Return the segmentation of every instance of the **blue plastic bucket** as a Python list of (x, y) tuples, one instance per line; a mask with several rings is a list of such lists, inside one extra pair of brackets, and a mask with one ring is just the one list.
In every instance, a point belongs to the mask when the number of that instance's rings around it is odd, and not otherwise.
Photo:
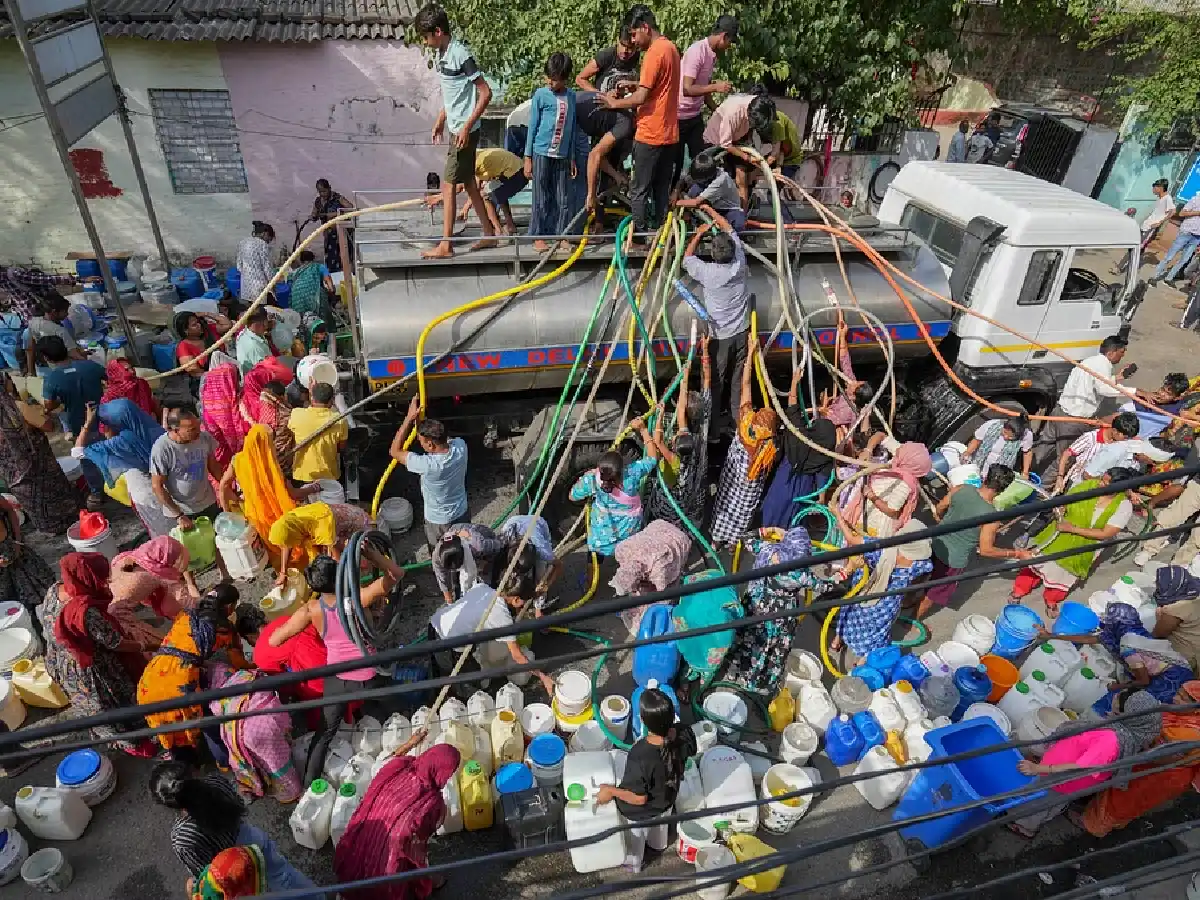
[(291, 287), (288, 282), (280, 281), (273, 289), (275, 300), (275, 305), (280, 308), (290, 308), (290, 301)]
[(230, 267), (226, 272), (224, 278), (225, 287), (232, 293), (235, 298), (240, 296), (240, 291), (241, 278), (239, 270), (235, 267)]
[(1037, 636), (1037, 626), (1043, 624), (1041, 617), (1032, 610), (1020, 605), (1013, 604), (1007, 606), (996, 619), (996, 641), (990, 653), (1011, 659), (1028, 647)]
[(497, 793), (507, 794), (525, 790), (534, 787), (534, 777), (532, 771), (522, 763), (508, 763), (500, 768), (496, 775), (495, 782)]
[(1080, 634), (1090, 634), (1100, 626), (1100, 619), (1090, 608), (1077, 602), (1067, 601), (1060, 606), (1058, 618), (1053, 626), (1052, 633), (1073, 635)]

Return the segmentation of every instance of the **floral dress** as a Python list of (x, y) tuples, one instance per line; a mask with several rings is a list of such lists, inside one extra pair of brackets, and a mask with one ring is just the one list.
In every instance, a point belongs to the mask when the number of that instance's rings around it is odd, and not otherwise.
[[(54, 635), (54, 624), (65, 603), (61, 598), (58, 584), (53, 584), (47, 591), (39, 612), (46, 638), (45, 663), (50, 675), (69, 697), (73, 714), (80, 717), (94, 715), (108, 710), (136, 706), (136, 683), (116, 650), (125, 637), (98, 611), (92, 608), (86, 612), (85, 622), (95, 646), (93, 664), (84, 668), (69, 650), (58, 645)], [(121, 732), (141, 724), (103, 726), (91, 728), (91, 736), (98, 741), (110, 740)], [(123, 749), (130, 749), (132, 745), (118, 740), (117, 745)]]
[(570, 499), (577, 502), (590, 499), (588, 549), (603, 556), (611, 556), (619, 542), (637, 533), (642, 527), (642, 503), (640, 495), (644, 482), (657, 466), (657, 460), (650, 458), (644, 458), (624, 467), (621, 486), (608, 493), (601, 488), (598, 470), (594, 469), (584, 474), (570, 490)]
[[(765, 697), (773, 696), (784, 673), (786, 658), (793, 645), (799, 622), (798, 617), (768, 621), (741, 628), (727, 659), (725, 678)], [(802, 606), (804, 602), (804, 590), (810, 590), (817, 596), (831, 587), (806, 568), (750, 582), (742, 601), (746, 616), (751, 617)], [(795, 528), (788, 532), (789, 538), (798, 532), (803, 534), (803, 540), (796, 538), (779, 543), (759, 537), (744, 538), (745, 549), (756, 554), (755, 568), (790, 561), (811, 553), (811, 544), (803, 528)]]
[[(837, 633), (856, 655), (862, 657), (871, 651), (888, 645), (891, 640), (891, 630), (900, 609), (902, 595), (897, 593), (888, 595), (868, 605), (859, 603), (843, 606), (838, 614), (836, 623)], [(909, 586), (916, 580), (932, 571), (933, 566), (931, 560), (916, 560), (909, 567), (895, 567), (888, 580), (887, 589), (898, 591)], [(864, 558), (871, 571), (876, 568), (884, 551), (877, 550), (864, 553)]]
[[(45, 596), (47, 591), (56, 581), (55, 573), (40, 555), (29, 547), (21, 547), (6, 530), (0, 541), (0, 560), (9, 560), (9, 564), (0, 569), (0, 600), (19, 602), (30, 611), (36, 629), (41, 627), (35, 611)], [(0, 521), (0, 529), (5, 526)]]

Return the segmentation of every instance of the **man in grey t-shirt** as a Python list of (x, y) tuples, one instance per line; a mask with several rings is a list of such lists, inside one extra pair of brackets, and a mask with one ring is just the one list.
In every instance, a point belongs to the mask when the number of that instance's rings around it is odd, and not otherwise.
[[(168, 411), (166, 419), (167, 431), (153, 445), (150, 457), (150, 472), (153, 491), (163, 507), (167, 516), (175, 518), (180, 529), (186, 531), (193, 529), (195, 519), (203, 516), (215, 521), (221, 511), (209, 476), (219, 483), (223, 472), (214, 455), (216, 444), (212, 436), (202, 431), (199, 417), (189, 406)], [(218, 553), (217, 560), (223, 575), (228, 575)]]
[(712, 261), (706, 262), (695, 255), (699, 233), (693, 238), (682, 263), (688, 274), (703, 287), (703, 303), (710, 319), (715, 355), (717, 383), (714, 410), (721, 410), (724, 393), (728, 389), (730, 396), (729, 410), (736, 427), (741, 398), (740, 376), (747, 354), (747, 333), (749, 326), (749, 312), (752, 299), (748, 282), (748, 269), (744, 248), (736, 233), (720, 231), (712, 237), (710, 249)]

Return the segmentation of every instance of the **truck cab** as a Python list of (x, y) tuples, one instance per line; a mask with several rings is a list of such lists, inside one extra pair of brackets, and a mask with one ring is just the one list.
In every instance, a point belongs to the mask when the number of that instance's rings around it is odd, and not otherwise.
[[(1018, 172), (994, 166), (914, 161), (903, 168), (891, 184), (878, 213), (880, 219), (904, 226), (931, 247), (947, 275), (953, 300), (993, 320), (997, 324), (954, 310), (952, 332), (941, 347), (962, 380), (984, 397), (1016, 401), (1031, 411), (1051, 409), (1072, 365), (1034, 341), (1077, 361), (1095, 354), (1103, 338), (1128, 328), (1121, 311), (1134, 307), (1144, 287), (1137, 284), (1140, 234), (1136, 221), (1088, 197)], [(957, 417), (975, 404), (955, 390), (960, 400), (947, 410), (938, 402), (938, 419)], [(1019, 338), (999, 324), (1025, 335)]]

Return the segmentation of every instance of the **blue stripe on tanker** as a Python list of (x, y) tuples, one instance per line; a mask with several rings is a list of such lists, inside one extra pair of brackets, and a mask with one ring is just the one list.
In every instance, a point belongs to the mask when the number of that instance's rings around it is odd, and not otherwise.
[[(578, 346), (573, 344), (503, 350), (469, 351), (450, 355), (427, 372), (428, 376), (464, 375), (478, 372), (571, 366)], [(404, 376), (414, 370), (416, 359), (415, 355), (386, 359), (368, 360), (368, 377), (380, 380)], [(887, 325), (892, 342), (911, 343), (923, 340), (916, 324), (909, 323)], [(629, 347), (626, 340), (600, 344), (611, 354), (613, 361), (629, 361)], [(850, 344), (877, 344), (871, 328), (852, 327), (849, 333)], [(925, 322), (930, 337), (939, 341), (950, 333), (951, 321)], [(813, 331), (820, 345), (833, 347), (836, 336), (835, 328), (818, 328)], [(793, 341), (792, 333), (780, 332), (770, 351), (785, 351), (791, 348)], [(657, 358), (669, 358), (670, 344), (664, 339), (653, 341)], [(687, 338), (680, 338), (676, 340), (678, 351), (686, 352), (690, 346)], [(428, 354), (425, 365), (430, 366), (438, 354)], [(770, 337), (770, 330), (760, 332), (764, 340)], [(635, 340), (635, 352), (642, 342)]]

